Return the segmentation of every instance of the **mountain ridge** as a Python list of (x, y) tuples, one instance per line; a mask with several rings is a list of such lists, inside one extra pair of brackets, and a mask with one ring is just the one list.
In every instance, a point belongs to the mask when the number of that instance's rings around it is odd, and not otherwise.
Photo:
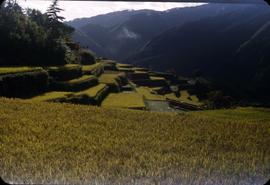
[[(213, 17), (217, 15), (232, 11), (237, 8), (226, 5), (208, 4), (195, 7), (175, 8), (165, 11), (142, 10), (136, 11), (121, 11), (98, 16), (88, 19), (88, 24), (85, 23), (84, 26), (74, 27), (84, 33), (88, 37), (92, 38), (98, 43), (102, 43), (105, 41), (97, 39), (101, 37), (102, 39), (106, 38), (106, 47), (92, 50), (99, 56), (104, 56), (118, 60), (122, 60), (133, 54), (153, 38), (159, 34), (173, 27), (183, 25), (184, 23), (202, 19), (204, 17)], [(126, 30), (135, 34), (138, 36), (135, 42), (133, 38), (128, 37), (124, 38), (114, 38), (118, 35), (125, 35)], [(74, 40), (85, 46), (90, 45), (83, 39), (78, 39), (77, 32), (73, 36)], [(95, 25), (101, 26), (98, 32), (94, 33), (90, 30), (94, 30), (98, 27)], [(72, 25), (76, 24), (76, 20), (67, 24)], [(107, 24), (111, 19), (115, 19), (113, 23)], [(105, 52), (100, 53), (100, 49)], [(239, 7), (244, 5), (235, 5)], [(102, 21), (98, 20), (102, 19)]]

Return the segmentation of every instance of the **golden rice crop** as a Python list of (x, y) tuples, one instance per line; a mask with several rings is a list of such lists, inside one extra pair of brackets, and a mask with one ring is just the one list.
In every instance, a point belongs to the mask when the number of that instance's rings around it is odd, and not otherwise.
[(156, 100), (163, 101), (161, 100), (165, 101), (167, 99), (162, 95), (154, 94), (153, 90), (151, 88), (147, 87), (137, 87), (136, 90), (137, 92), (145, 97), (145, 99), (150, 100)]
[[(270, 165), (270, 121), (269, 116), (264, 119), (256, 119), (255, 113), (261, 112), (259, 116), (264, 116), (270, 112), (258, 109), (250, 110), (246, 113), (238, 113), (247, 116), (236, 116), (232, 119), (225, 119), (213, 116), (209, 113), (189, 113), (185, 114), (167, 113), (156, 113), (117, 109), (108, 109), (89, 106), (52, 103), (34, 103), (18, 100), (0, 99), (0, 175), (7, 181), (19, 183), (100, 184), (217, 184), (221, 185), (236, 184), (264, 184), (269, 177)], [(239, 110), (229, 110), (237, 115)], [(226, 115), (223, 109), (221, 115)]]
[(66, 99), (68, 97), (72, 95), (72, 93), (70, 92), (66, 92), (50, 91), (52, 92), (47, 92), (43, 94), (33, 97), (26, 101), (54, 101)]
[(103, 101), (101, 105), (101, 106), (106, 107), (122, 108), (139, 109), (145, 109), (146, 107), (144, 103), (143, 96), (137, 93), (110, 93)]
[(105, 88), (106, 88), (107, 85), (105, 84), (98, 84), (98, 85), (91, 87), (90, 88), (83, 91), (81, 91), (77, 93), (73, 94), (76, 96), (79, 96), (84, 95), (90, 97), (94, 97), (101, 91)]
[(99, 78), (99, 82), (102, 83), (110, 85), (114, 85), (119, 86), (119, 83), (121, 80), (119, 75), (122, 75), (122, 73), (113, 73), (111, 74), (102, 74)]
[(11, 74), (25, 72), (31, 72), (41, 70), (43, 69), (40, 67), (30, 67), (24, 66), (26, 67), (0, 67), (0, 75)]
[(174, 93), (170, 93), (165, 95), (166, 98), (171, 99), (182, 102), (187, 103), (192, 105), (196, 105), (198, 106), (202, 105), (202, 101), (201, 103), (196, 95), (190, 95), (187, 90), (181, 90), (180, 93), (180, 97), (176, 97)]
[(96, 69), (97, 68), (103, 67), (103, 63), (94, 63), (96, 64), (88, 65), (83, 65), (82, 67), (82, 71), (85, 72), (91, 72), (91, 71)]
[(47, 68), (50, 70), (56, 70), (54, 71), (63, 70), (69, 70), (74, 69), (81, 68), (81, 65), (77, 64), (67, 64), (63, 66), (51, 66)]

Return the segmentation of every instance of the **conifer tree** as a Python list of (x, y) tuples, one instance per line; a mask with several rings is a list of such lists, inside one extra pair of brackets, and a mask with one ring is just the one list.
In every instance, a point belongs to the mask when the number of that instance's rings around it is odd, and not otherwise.
[(62, 10), (63, 12), (63, 9), (59, 8), (58, 4), (58, 0), (53, 0), (52, 3), (47, 10), (46, 14), (47, 14), (49, 21), (55, 22), (53, 21), (59, 22), (63, 22), (65, 18), (61, 16), (59, 16), (59, 14)]

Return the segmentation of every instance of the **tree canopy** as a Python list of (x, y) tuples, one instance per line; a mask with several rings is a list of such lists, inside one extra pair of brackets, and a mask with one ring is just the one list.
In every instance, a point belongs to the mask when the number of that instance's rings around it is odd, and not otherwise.
[(57, 6), (57, 1), (54, 0), (49, 10), (53, 10), (44, 14), (37, 10), (28, 9), (24, 10), (14, 1), (6, 1), (0, 10), (0, 48), (1, 52), (0, 57), (0, 65), (45, 65), (60, 65), (72, 62), (69, 58), (71, 51), (66, 43), (70, 41), (70, 36), (74, 29), (61, 22), (64, 19), (56, 14), (61, 10)]

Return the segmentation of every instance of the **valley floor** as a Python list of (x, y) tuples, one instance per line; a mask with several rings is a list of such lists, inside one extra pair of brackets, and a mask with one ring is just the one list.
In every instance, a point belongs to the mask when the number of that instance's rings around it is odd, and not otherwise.
[(227, 184), (264, 184), (269, 177), (270, 165), (270, 109), (241, 108), (233, 110), (205, 111), (186, 113), (159, 113), (131, 110), (102, 108), (92, 106), (39, 102), (29, 102), (21, 100), (0, 98), (0, 176), (9, 182), (22, 183), (97, 184)]

